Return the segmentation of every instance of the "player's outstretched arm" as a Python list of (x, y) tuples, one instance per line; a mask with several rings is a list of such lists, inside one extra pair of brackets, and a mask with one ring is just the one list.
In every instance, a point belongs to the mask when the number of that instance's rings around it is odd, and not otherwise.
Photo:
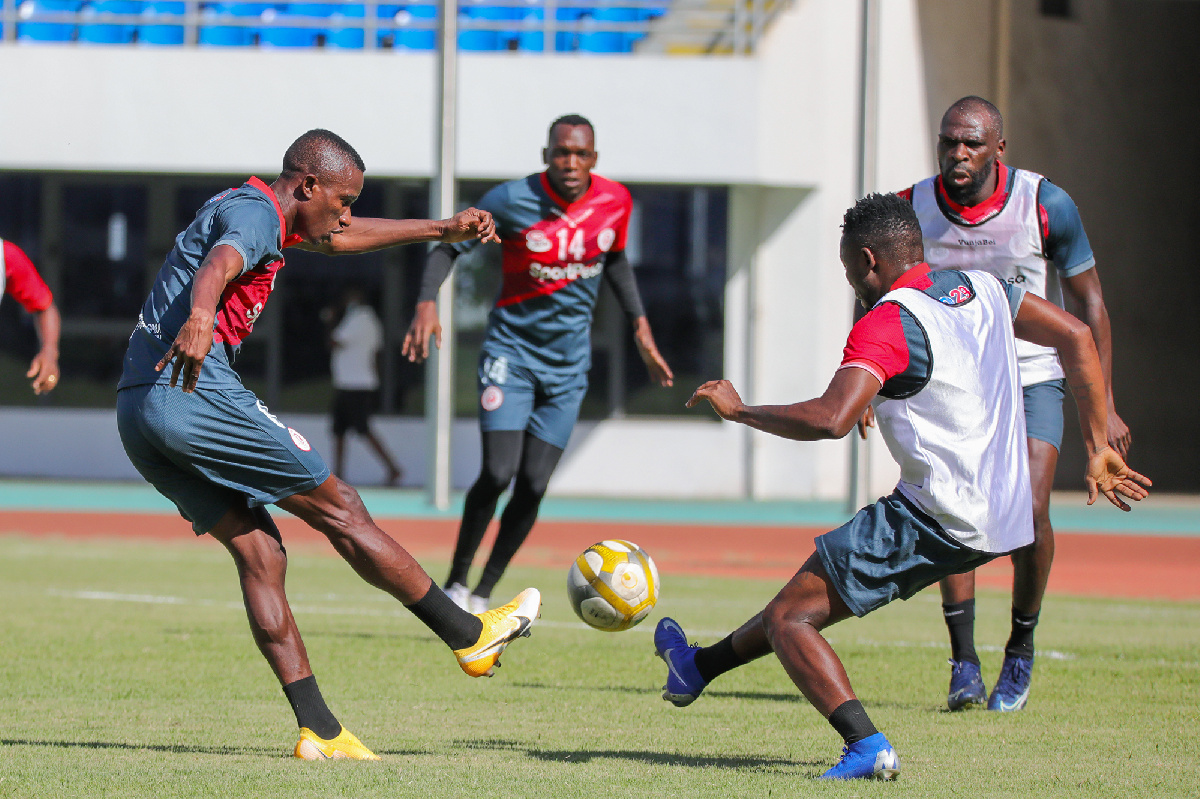
[(1101, 492), (1116, 506), (1126, 511), (1131, 509), (1117, 495), (1138, 501), (1149, 494), (1145, 489), (1151, 486), (1150, 480), (1128, 468), (1119, 454), (1108, 445), (1107, 401), (1103, 371), (1090, 328), (1082, 321), (1051, 303), (1031, 294), (1025, 294), (1014, 323), (1014, 330), (1019, 337), (1040, 345), (1055, 347), (1062, 360), (1066, 377), (1077, 406), (1085, 445), (1089, 458), (1085, 481), (1088, 487), (1090, 505)]
[(689, 409), (702, 400), (708, 400), (719, 416), (781, 437), (796, 440), (840, 439), (852, 430), (881, 386), (874, 374), (863, 369), (843, 368), (836, 372), (823, 396), (808, 401), (784, 406), (746, 406), (729, 380), (710, 381), (700, 386), (686, 404)]
[(489, 212), (474, 208), (469, 208), (448, 219), (439, 220), (388, 219), (355, 217), (339, 232), (334, 234), (327, 243), (305, 243), (297, 246), (331, 255), (364, 253), (405, 244), (437, 241), (451, 243), (478, 238), (481, 242), (498, 241), (493, 217)]
[(57, 386), (60, 375), (58, 359), (61, 324), (61, 316), (55, 304), (51, 302), (46, 308), (34, 314), (35, 323), (41, 347), (31, 362), (25, 378), (32, 378), (32, 387), (37, 395), (49, 392)]
[(243, 261), (239, 252), (231, 245), (221, 244), (211, 250), (197, 271), (193, 281), (191, 312), (171, 346), (155, 367), (156, 371), (161, 371), (170, 363), (174, 362), (170, 386), (175, 387), (182, 372), (182, 390), (186, 393), (194, 392), (203, 362), (212, 346), (216, 307), (228, 283), (241, 273)]

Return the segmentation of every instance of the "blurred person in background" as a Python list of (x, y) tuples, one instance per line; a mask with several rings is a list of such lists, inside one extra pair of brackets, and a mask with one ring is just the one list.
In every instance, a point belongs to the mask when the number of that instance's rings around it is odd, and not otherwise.
[(334, 437), (334, 472), (340, 475), (345, 475), (346, 434), (351, 430), (362, 436), (385, 466), (387, 473), (385, 484), (390, 486), (399, 484), (403, 472), (392, 455), (370, 426), (370, 419), (379, 407), (380, 382), (378, 364), (383, 341), (383, 326), (371, 305), (367, 303), (363, 288), (352, 284), (344, 290), (340, 307), (327, 309), (323, 316), (334, 325), (329, 337), (331, 352), (331, 376), (334, 393), (332, 412), (332, 430)]
[(46, 394), (57, 386), (60, 375), (58, 361), (61, 318), (51, 292), (24, 251), (10, 241), (0, 240), (0, 295), (9, 294), (33, 317), (39, 340), (40, 348), (32, 360), (25, 376), (32, 379), (32, 386), (36, 395)]

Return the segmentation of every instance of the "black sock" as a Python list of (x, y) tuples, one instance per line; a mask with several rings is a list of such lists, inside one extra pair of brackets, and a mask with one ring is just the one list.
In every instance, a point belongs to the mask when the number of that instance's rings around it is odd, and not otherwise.
[(1032, 659), (1034, 655), (1034, 633), (1040, 613), (1026, 615), (1021, 613), (1014, 607), (1011, 612), (1012, 624), (1010, 637), (1005, 649), (1006, 655)]
[(461, 609), (433, 582), (424, 596), (414, 604), (407, 606), (415, 616), (434, 632), (453, 650), (463, 649), (477, 642), (482, 630), (482, 623), (479, 618)]
[(712, 646), (701, 648), (696, 652), (694, 663), (700, 675), (706, 682), (710, 682), (722, 674), (748, 662), (735, 652), (732, 643), (733, 635), (731, 634)]
[(973, 598), (962, 602), (942, 605), (944, 618), (949, 632), (952, 652), (952, 659), (959, 662), (970, 662), (977, 666), (981, 665), (974, 646), (975, 599)]
[(845, 702), (837, 707), (828, 717), (828, 721), (843, 738), (847, 746), (851, 745), (879, 732), (866, 713), (859, 700), (855, 699)]
[(298, 726), (307, 728), (323, 739), (328, 740), (335, 738), (341, 732), (342, 726), (327, 706), (319, 689), (314, 674), (283, 686), (283, 690), (296, 716)]

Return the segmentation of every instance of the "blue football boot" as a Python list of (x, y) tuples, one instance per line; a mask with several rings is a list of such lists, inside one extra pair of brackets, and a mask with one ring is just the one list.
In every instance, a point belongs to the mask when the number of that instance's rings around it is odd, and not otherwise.
[(894, 780), (899, 776), (901, 768), (900, 761), (894, 749), (883, 734), (878, 732), (844, 748), (842, 756), (838, 763), (822, 775), (822, 779), (869, 779)]
[(1033, 662), (1033, 658), (1024, 658), (1006, 654), (999, 677), (988, 700), (987, 709), (1002, 712), (1020, 711), (1026, 704), (1030, 689)]
[(684, 632), (674, 619), (665, 617), (659, 621), (654, 634), (654, 642), (657, 656), (665, 662), (668, 668), (667, 683), (664, 687), (662, 698), (678, 707), (684, 707), (691, 704), (701, 693), (708, 684), (700, 675), (694, 663), (695, 654), (699, 647), (694, 645), (688, 645)]
[(976, 704), (984, 704), (987, 700), (987, 690), (982, 680), (980, 666), (971, 662), (950, 660), (952, 671), (947, 701), (949, 710), (953, 711)]

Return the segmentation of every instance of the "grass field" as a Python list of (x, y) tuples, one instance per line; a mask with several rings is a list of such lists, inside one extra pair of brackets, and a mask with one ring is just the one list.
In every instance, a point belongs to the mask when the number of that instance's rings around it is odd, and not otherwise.
[[(288, 589), (321, 686), (338, 717), (384, 759), (381, 763), (304, 763), (288, 758), (295, 739), (294, 719), (276, 682), (250, 641), (231, 562), (214, 542), (183, 535), (178, 543), (3, 536), (0, 564), (0, 797), (346, 796), (515, 797), (642, 796), (1196, 797), (1197, 713), (1200, 697), (1200, 604), (1049, 597), (1038, 634), (1039, 657), (1030, 707), (1020, 714), (943, 713), (948, 667), (935, 592), (829, 630), (865, 706), (899, 751), (905, 771), (897, 784), (827, 784), (811, 779), (837, 760), (841, 743), (769, 657), (724, 677), (690, 708), (677, 710), (659, 699), (665, 669), (653, 655), (650, 633), (657, 618), (672, 614), (702, 643), (710, 643), (762, 606), (777, 585), (664, 573), (660, 605), (641, 628), (612, 636), (582, 627), (565, 602), (563, 569), (513, 569), (498, 590), (507, 596), (529, 583), (544, 590), (544, 616), (531, 637), (512, 646), (494, 680), (469, 680), (442, 644), (393, 601), (361, 583), (343, 563), (321, 548), (293, 547)], [(978, 628), (986, 677), (995, 678), (1007, 629), (1007, 597), (981, 594)], [(446, 564), (432, 561), (426, 565), (439, 576)]]

